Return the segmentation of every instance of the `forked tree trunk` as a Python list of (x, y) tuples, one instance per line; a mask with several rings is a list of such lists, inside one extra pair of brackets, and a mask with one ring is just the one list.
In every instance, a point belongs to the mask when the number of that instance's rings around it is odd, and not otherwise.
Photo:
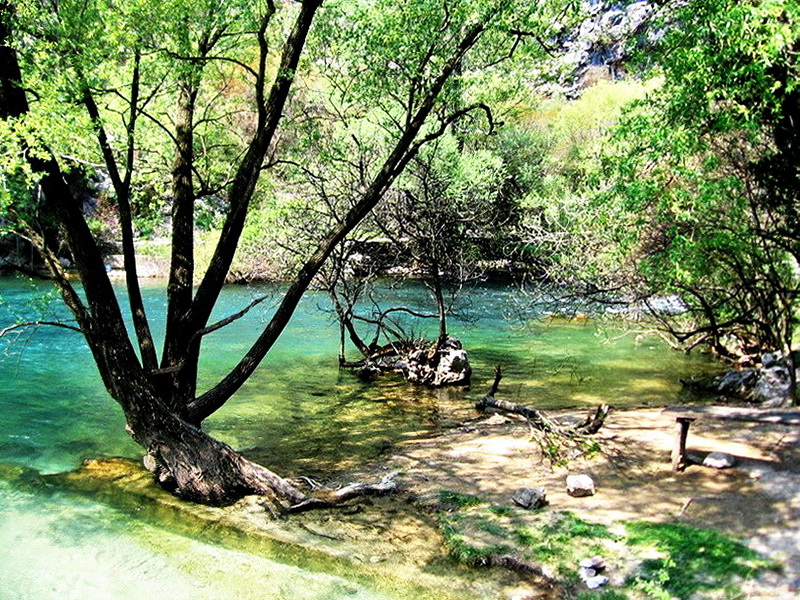
[[(189, 128), (177, 137), (178, 149), (174, 178), (176, 214), (167, 331), (161, 369), (155, 369), (144, 314), (137, 329), (149, 350), (141, 361), (135, 352), (99, 250), (78, 203), (67, 186), (56, 159), (43, 149), (34, 154), (21, 147), (32, 170), (40, 174), (45, 210), (62, 226), (83, 286), (83, 295), (76, 292), (52, 251), (42, 242), (40, 247), (65, 302), (74, 315), (90, 347), (107, 391), (123, 408), (129, 433), (147, 452), (145, 462), (161, 484), (183, 498), (209, 504), (227, 504), (249, 494), (267, 495), (283, 508), (291, 510), (330, 504), (358, 495), (382, 493), (394, 487), (387, 479), (375, 485), (359, 485), (308, 495), (264, 467), (251, 462), (225, 444), (208, 436), (198, 425), (222, 406), (250, 377), (284, 329), (304, 293), (334, 248), (365, 218), (424, 144), (441, 136), (452, 123), (469, 111), (460, 111), (439, 122), (439, 127), (422, 136), (423, 129), (448, 79), (484, 32), (485, 23), (475, 23), (467, 30), (416, 107), (374, 180), (342, 220), (324, 235), (286, 293), (269, 324), (229, 374), (204, 395), (194, 398), (199, 345), (235, 254), (256, 185), (282, 115), (313, 17), (322, 0), (303, 0), (294, 26), (286, 41), (275, 83), (266, 95), (267, 49), (266, 29), (277, 6), (269, 0), (258, 35), (262, 52), (257, 74), (258, 130), (239, 165), (229, 191), (230, 208), (215, 253), (196, 294), (192, 298), (191, 155), (191, 97), (185, 100), (183, 125)], [(29, 112), (16, 52), (11, 45), (12, 2), (0, 0), (0, 119), (15, 119)], [(487, 12), (487, 20), (498, 9)]]

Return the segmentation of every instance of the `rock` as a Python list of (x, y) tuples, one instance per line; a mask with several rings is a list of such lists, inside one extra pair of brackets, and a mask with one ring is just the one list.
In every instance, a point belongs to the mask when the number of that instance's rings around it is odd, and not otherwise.
[(375, 379), (382, 373), (382, 369), (374, 363), (368, 361), (363, 364), (363, 366), (356, 371), (356, 376), (361, 380), (366, 382), (371, 381)]
[(715, 380), (715, 387), (721, 393), (745, 397), (753, 387), (758, 379), (759, 374), (758, 369), (748, 368), (745, 369), (728, 371)]
[(710, 452), (705, 458), (702, 464), (707, 467), (719, 469), (731, 468), (737, 464), (737, 459), (732, 455), (720, 452)]
[(579, 576), (583, 581), (588, 583), (590, 581), (596, 579), (599, 573), (605, 570), (605, 564), (603, 558), (599, 556), (594, 556), (594, 557), (582, 559), (579, 563)]
[(579, 563), (579, 567), (583, 568), (592, 569), (596, 571), (601, 571), (605, 569), (605, 565), (604, 560), (601, 556), (594, 556), (594, 557), (582, 559)]
[(567, 492), (570, 496), (577, 497), (583, 497), (595, 495), (595, 487), (593, 479), (587, 475), (569, 475), (566, 479)]
[(527, 509), (534, 510), (545, 506), (549, 503), (546, 498), (546, 493), (544, 488), (529, 488), (525, 487), (518, 490), (513, 494), (511, 499), (518, 505)]
[(592, 590), (597, 589), (609, 583), (609, 577), (602, 575), (598, 575), (585, 580), (586, 587)]
[(780, 364), (767, 368), (762, 367), (760, 375), (751, 394), (753, 401), (761, 403), (768, 403), (778, 405), (783, 404), (791, 395), (791, 387), (790, 372), (784, 365)]
[(469, 385), (472, 370), (466, 352), (456, 338), (448, 337), (436, 348), (420, 348), (411, 352), (403, 362), (403, 372), (407, 380), (412, 383), (434, 387), (439, 387), (449, 385)]
[(748, 401), (758, 403), (766, 407), (776, 407), (784, 405), (791, 400), (791, 374), (783, 354), (779, 352), (764, 353), (761, 359), (761, 368), (747, 368), (728, 371), (714, 381), (714, 388), (721, 394), (738, 397)]
[(471, 376), (471, 367), (465, 350), (461, 349), (448, 349), (439, 351), (440, 357), (435, 373), (432, 385), (436, 387), (447, 385), (465, 385), (469, 384)]
[(562, 74), (562, 84), (569, 86), (566, 90), (569, 96), (579, 95), (580, 91), (597, 79), (617, 79), (623, 77), (627, 69), (625, 63), (632, 58), (632, 48), (644, 49), (652, 45), (660, 36), (662, 30), (651, 26), (659, 10), (656, 3), (640, 0), (622, 6), (617, 2), (591, 2), (588, 16), (578, 27), (561, 35), (559, 70)]
[(770, 353), (764, 353), (761, 358), (762, 367), (766, 369), (781, 366), (783, 358), (782, 353), (778, 352), (772, 352)]

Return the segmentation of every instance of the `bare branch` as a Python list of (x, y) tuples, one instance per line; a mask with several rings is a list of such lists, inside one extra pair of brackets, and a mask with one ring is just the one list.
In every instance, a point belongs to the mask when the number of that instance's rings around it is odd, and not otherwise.
[(78, 326), (56, 321), (49, 321), (39, 320), (37, 321), (24, 322), (8, 326), (0, 330), (0, 339), (13, 331), (30, 327), (50, 326), (69, 330), (83, 334), (83, 330)]
[(254, 308), (265, 301), (271, 299), (273, 296), (262, 296), (253, 300), (250, 304), (240, 311), (199, 330), (195, 333), (194, 338), (207, 335), (224, 327), (244, 317)]

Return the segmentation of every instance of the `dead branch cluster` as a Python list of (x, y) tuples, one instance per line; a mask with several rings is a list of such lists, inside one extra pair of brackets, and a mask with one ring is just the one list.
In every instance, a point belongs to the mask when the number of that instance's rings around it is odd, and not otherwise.
[(527, 406), (496, 398), (502, 374), (501, 366), (495, 368), (495, 378), (489, 392), (475, 404), (476, 409), (483, 412), (492, 412), (519, 417), (527, 422), (531, 430), (531, 439), (538, 443), (544, 455), (554, 462), (564, 462), (567, 451), (572, 456), (583, 454), (595, 446), (591, 437), (601, 429), (610, 410), (609, 404), (599, 405), (595, 412), (579, 424), (564, 423), (550, 417), (543, 412)]

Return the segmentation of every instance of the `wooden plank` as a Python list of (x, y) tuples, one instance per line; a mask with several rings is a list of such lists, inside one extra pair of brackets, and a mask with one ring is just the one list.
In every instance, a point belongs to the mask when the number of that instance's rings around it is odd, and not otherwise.
[(800, 425), (800, 410), (780, 409), (765, 409), (719, 406), (678, 406), (667, 407), (662, 413), (679, 418), (689, 419), (710, 418), (749, 422), (759, 422), (786, 425)]

